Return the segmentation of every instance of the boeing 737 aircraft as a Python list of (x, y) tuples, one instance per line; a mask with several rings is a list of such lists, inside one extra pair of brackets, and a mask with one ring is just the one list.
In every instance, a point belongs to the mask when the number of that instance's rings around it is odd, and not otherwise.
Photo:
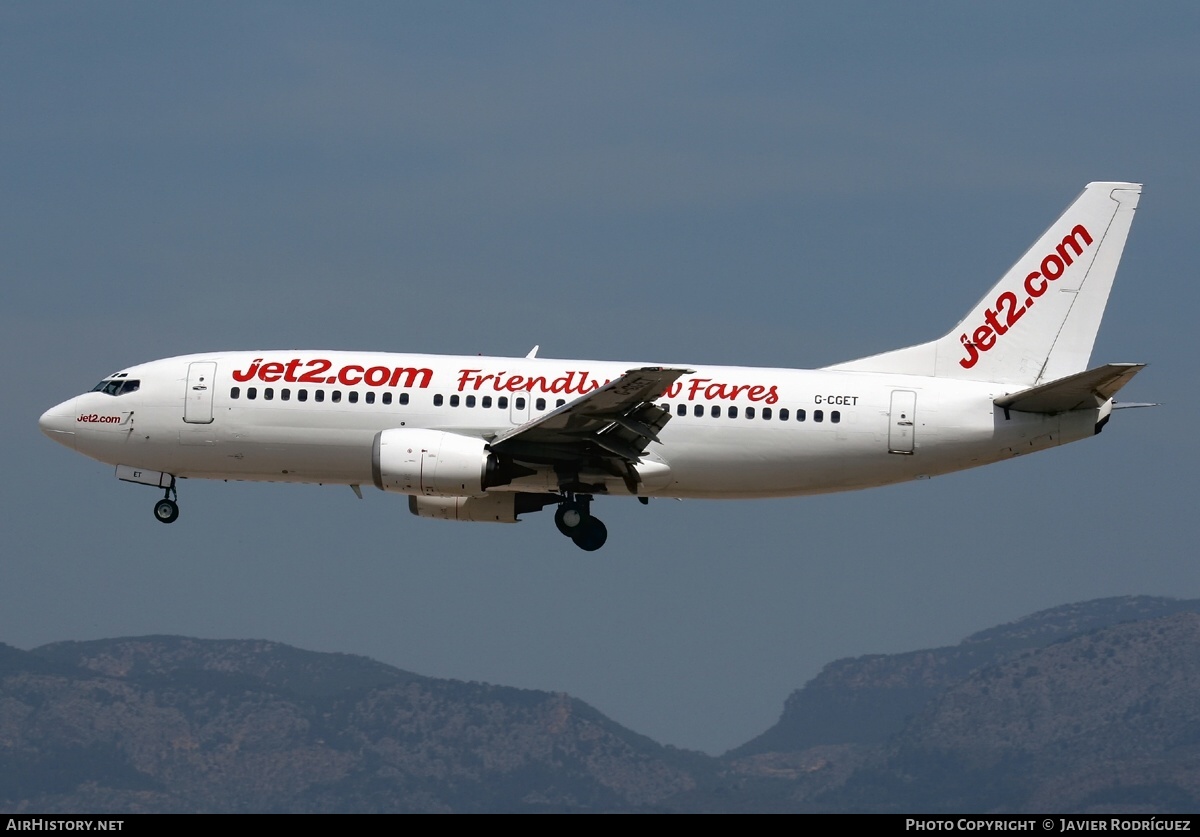
[(166, 524), (178, 518), (177, 479), (190, 478), (341, 484), (406, 494), (412, 514), (446, 520), (514, 523), (520, 515), (554, 505), (557, 528), (583, 550), (600, 549), (608, 533), (590, 509), (597, 495), (693, 498), (779, 497), (861, 489), (958, 471), (1085, 438), (1101, 431), (1114, 407), (1113, 397), (1144, 365), (1118, 362), (1088, 369), (1088, 362), (1140, 194), (1138, 183), (1092, 182), (957, 326), (940, 339), (816, 370), (554, 360), (536, 357), (510, 358), (294, 350), (204, 353), (151, 361), (108, 375), (94, 389), (47, 410), (38, 423), (51, 440), (116, 468), (117, 478), (163, 489), (153, 515)]

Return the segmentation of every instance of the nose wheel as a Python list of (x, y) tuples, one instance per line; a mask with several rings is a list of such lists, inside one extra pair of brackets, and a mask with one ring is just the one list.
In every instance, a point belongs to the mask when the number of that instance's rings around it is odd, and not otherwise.
[(554, 518), (556, 527), (565, 536), (569, 538), (583, 551), (595, 551), (601, 548), (607, 540), (607, 528), (601, 521), (590, 514), (590, 496), (581, 496), (565, 499), (556, 510)]
[(174, 478), (172, 478), (171, 485), (166, 489), (164, 498), (155, 503), (153, 511), (154, 517), (159, 521), (167, 524), (172, 523), (179, 517), (179, 510), (178, 505), (173, 497), (177, 497)]
[(154, 505), (154, 515), (157, 520), (164, 523), (172, 523), (178, 518), (179, 512), (177, 503), (169, 499), (161, 499)]

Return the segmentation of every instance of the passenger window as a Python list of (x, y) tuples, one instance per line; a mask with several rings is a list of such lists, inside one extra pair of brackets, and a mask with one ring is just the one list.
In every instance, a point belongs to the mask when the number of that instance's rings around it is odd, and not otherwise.
[(375, 404), (376, 396), (374, 392), (367, 392), (365, 395), (365, 402), (368, 404)]
[(536, 408), (538, 411), (542, 411), (546, 409), (546, 400), (539, 397), (536, 401)]
[(492, 396), (483, 396), (481, 400), (481, 406), (484, 408), (488, 408), (492, 407)]
[(301, 402), (306, 402), (308, 399), (308, 393), (306, 389), (302, 389), (297, 392), (297, 400)]
[(389, 392), (387, 392), (382, 394), (382, 404), (386, 405), (390, 405), (392, 402), (392, 394)]
[(693, 409), (694, 415), (697, 417), (702, 417), (704, 413), (704, 407), (700, 404), (696, 404)]
[(563, 399), (557, 399), (556, 403), (556, 407), (561, 407), (565, 405), (565, 400)]
[(350, 391), (348, 394), (348, 401), (351, 403), (357, 403), (359, 399), (359, 395), (357, 391)]
[(256, 399), (257, 395), (257, 389), (253, 387), (249, 387), (246, 392), (246, 396), (248, 400), (252, 400)]
[(814, 422), (823, 422), (824, 414), (822, 410), (814, 410), (813, 417)]
[(263, 395), (264, 400), (273, 400), (274, 396), (274, 392), (273, 388), (264, 388)]
[(291, 393), (290, 394), (290, 389), (285, 388), (280, 391), (280, 399), (283, 401), (289, 401)]
[(831, 423), (839, 423), (841, 418), (840, 411), (831, 411), (830, 415), (830, 419)]
[(745, 407), (745, 416), (747, 419), (751, 419), (755, 418), (755, 407)]
[(233, 387), (230, 392), (231, 399), (238, 399), (240, 395), (240, 387)]
[(728, 416), (731, 418), (737, 418), (738, 414), (738, 406), (730, 406), (728, 410)]
[(341, 390), (333, 390), (331, 393), (330, 400), (334, 403), (340, 403), (342, 395)]
[(456, 394), (452, 394), (449, 399), (449, 403), (451, 407), (458, 407), (460, 403), (460, 397)]
[(465, 403), (466, 407), (470, 408), (474, 408), (476, 405), (476, 397), (473, 395), (468, 395), (465, 399)]
[(442, 406), (443, 402), (443, 396), (440, 394), (435, 394), (433, 400), (434, 406), (438, 407)]
[[(406, 392), (399, 394), (398, 404), (403, 405), (407, 405), (409, 402), (409, 394)], [(438, 403), (440, 406), (440, 401)], [(390, 398), (389, 401), (390, 404)]]
[(686, 409), (686, 405), (681, 403), (677, 405), (676, 411), (678, 416), (685, 416), (687, 411)]
[(317, 389), (314, 394), (314, 400), (319, 403), (324, 402), (325, 398), (325, 391)]
[(762, 418), (769, 421), (772, 417), (772, 409), (768, 407), (762, 409)]
[(497, 401), (497, 406), (502, 409), (508, 409), (508, 398), (504, 396), (500, 396)]
[(721, 409), (719, 405), (715, 405), (711, 407), (711, 416), (715, 418), (719, 418), (721, 414)]
[(523, 397), (517, 397), (515, 400), (515, 408), (518, 410), (524, 410), (526, 406), (526, 399)]
[(781, 408), (779, 411), (779, 420), (785, 421), (789, 419), (790, 415), (788, 408)]
[(804, 422), (806, 419), (806, 409), (798, 409), (796, 412), (796, 420), (799, 422)]

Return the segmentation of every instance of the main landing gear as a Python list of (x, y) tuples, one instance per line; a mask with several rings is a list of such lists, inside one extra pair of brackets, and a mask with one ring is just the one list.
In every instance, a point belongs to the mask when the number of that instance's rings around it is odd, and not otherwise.
[(586, 551), (594, 551), (600, 549), (607, 540), (607, 528), (599, 519), (592, 516), (590, 512), (590, 504), (592, 499), (590, 495), (565, 496), (554, 515), (555, 525), (562, 534), (568, 537), (580, 548)]
[(172, 523), (179, 517), (179, 509), (176, 501), (177, 497), (174, 478), (172, 478), (170, 486), (165, 489), (165, 494), (164, 498), (155, 503), (153, 511), (155, 518), (163, 523)]

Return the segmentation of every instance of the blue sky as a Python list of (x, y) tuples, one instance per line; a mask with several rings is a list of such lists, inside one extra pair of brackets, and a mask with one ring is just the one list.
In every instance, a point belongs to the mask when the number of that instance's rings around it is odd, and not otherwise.
[[(0, 175), (3, 179), (0, 343), (12, 366), (0, 437), (10, 470), (0, 507), (7, 545), (0, 567), (0, 640), (24, 648), (56, 640), (157, 633), (268, 638), (319, 650), (364, 654), (425, 674), (568, 692), (661, 742), (721, 752), (773, 724), (787, 695), (833, 658), (953, 643), (972, 631), (1064, 602), (1132, 592), (1197, 597), (1195, 310), (1200, 11), (1193, 4), (413, 3), (38, 3), (0, 6)], [(821, 498), (723, 503), (602, 501), (611, 540), (602, 552), (584, 556), (561, 538), (545, 513), (513, 527), (456, 526), (411, 518), (401, 497), (338, 488), (185, 482), (179, 523), (165, 528), (149, 516), (154, 496), (41, 437), (36, 416), (126, 364), (192, 351), (291, 347), (522, 355), (536, 343), (546, 357), (813, 367), (917, 342), (948, 330), (1090, 180), (1143, 181), (1145, 192), (1092, 360), (1151, 363), (1122, 396), (1165, 406), (1118, 414), (1101, 437), (1025, 459), (912, 485)]]

